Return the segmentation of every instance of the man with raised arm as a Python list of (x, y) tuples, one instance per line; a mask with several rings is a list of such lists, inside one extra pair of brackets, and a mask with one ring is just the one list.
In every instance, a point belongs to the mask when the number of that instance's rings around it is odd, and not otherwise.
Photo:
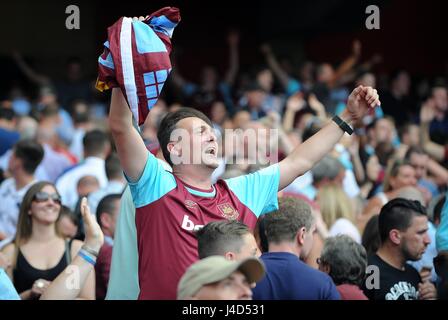
[[(340, 117), (336, 117), (315, 135), (299, 146), (284, 160), (252, 174), (226, 180), (220, 180), (214, 185), (211, 181), (211, 175), (218, 165), (218, 143), (210, 121), (206, 116), (194, 109), (184, 108), (169, 114), (162, 121), (158, 134), (158, 138), (165, 160), (174, 168), (172, 173), (166, 171), (158, 160), (148, 152), (140, 136), (132, 124), (132, 115), (120, 88), (113, 88), (109, 120), (110, 127), (122, 166), (128, 180), (136, 209), (135, 216), (135, 234), (130, 236), (136, 238), (138, 257), (134, 257), (138, 262), (139, 299), (175, 299), (178, 281), (187, 268), (198, 259), (197, 252), (197, 242), (194, 231), (211, 221), (225, 219), (241, 221), (253, 229), (258, 216), (277, 209), (277, 192), (307, 171), (326, 154), (332, 149), (346, 131), (351, 132), (349, 124), (362, 118), (369, 108), (380, 104), (376, 90), (370, 87), (358, 86), (350, 95), (346, 108)], [(112, 261), (112, 274), (114, 269)]]

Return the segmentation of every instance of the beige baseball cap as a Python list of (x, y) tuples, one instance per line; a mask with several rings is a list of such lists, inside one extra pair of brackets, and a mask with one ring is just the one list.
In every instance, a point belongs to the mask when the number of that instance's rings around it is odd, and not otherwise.
[(194, 296), (204, 285), (215, 283), (225, 279), (230, 276), (233, 272), (238, 271), (242, 272), (246, 277), (249, 283), (259, 282), (265, 276), (265, 267), (261, 260), (252, 257), (239, 261), (231, 261), (226, 259), (222, 256), (211, 256), (198, 261), (190, 266), (182, 277), (178, 285), (177, 296), (178, 299), (183, 299)]

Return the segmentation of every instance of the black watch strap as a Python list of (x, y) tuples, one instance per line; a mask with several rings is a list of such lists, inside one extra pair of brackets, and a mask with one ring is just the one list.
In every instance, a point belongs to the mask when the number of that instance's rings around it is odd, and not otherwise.
[(342, 130), (346, 132), (351, 136), (354, 131), (346, 122), (339, 117), (340, 116), (335, 115), (332, 119)]

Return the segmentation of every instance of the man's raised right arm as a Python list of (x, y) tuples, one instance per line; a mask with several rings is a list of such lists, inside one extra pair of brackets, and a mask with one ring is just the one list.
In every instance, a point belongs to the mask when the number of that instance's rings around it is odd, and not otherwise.
[(138, 132), (134, 127), (132, 121), (132, 114), (124, 97), (120, 88), (113, 88), (112, 91), (111, 103), (109, 115), (109, 125), (116, 147), (119, 158), (123, 169), (128, 178), (132, 181), (137, 181), (142, 174), (146, 164), (148, 155), (148, 152), (143, 141)]

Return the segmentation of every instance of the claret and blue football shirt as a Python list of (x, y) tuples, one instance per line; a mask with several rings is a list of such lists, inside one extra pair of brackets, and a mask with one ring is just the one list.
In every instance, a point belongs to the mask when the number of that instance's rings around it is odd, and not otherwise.
[[(254, 229), (258, 216), (278, 209), (277, 194), (280, 176), (278, 164), (273, 165), (254, 173), (226, 180), (220, 180), (208, 190), (202, 190), (186, 184), (166, 169), (150, 152), (143, 173), (137, 182), (129, 182), (135, 208), (135, 227), (129, 223), (129, 217), (120, 216), (114, 243), (114, 255), (112, 261), (111, 278), (109, 285), (108, 299), (135, 298), (137, 287), (131, 283), (135, 278), (135, 270), (133, 266), (138, 265), (138, 273), (139, 299), (176, 299), (177, 284), (181, 277), (189, 266), (198, 260), (196, 231), (209, 222), (226, 219), (239, 221)], [(128, 228), (121, 225), (128, 223)], [(129, 265), (129, 270), (125, 269)]]

